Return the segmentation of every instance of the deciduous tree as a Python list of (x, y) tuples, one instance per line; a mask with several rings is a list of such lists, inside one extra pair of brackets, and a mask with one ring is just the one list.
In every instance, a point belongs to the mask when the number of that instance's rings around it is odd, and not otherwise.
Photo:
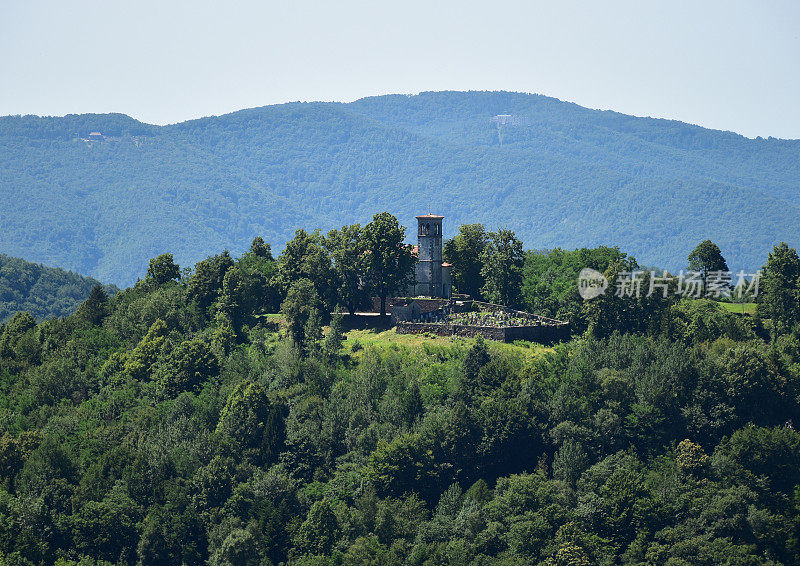
[(487, 301), (508, 306), (518, 306), (520, 299), (522, 280), (522, 270), (524, 262), (523, 244), (511, 230), (501, 230), (489, 234), (489, 241), (482, 254), (482, 265), (481, 273), (485, 281), (481, 292)]
[(759, 312), (766, 317), (773, 320), (773, 338), (784, 332), (796, 322), (800, 305), (800, 258), (795, 250), (783, 242), (773, 248), (762, 271), (758, 301)]
[(324, 244), (333, 259), (333, 264), (337, 277), (339, 299), (351, 315), (359, 308), (365, 305), (368, 300), (368, 294), (365, 287), (366, 263), (365, 245), (360, 224), (342, 226), (341, 230), (331, 230), (324, 240)]
[(700, 272), (703, 281), (704, 287), (707, 291), (707, 283), (710, 272), (728, 272), (728, 266), (718, 246), (710, 240), (704, 240), (688, 255), (688, 269), (695, 271)]
[(164, 253), (150, 260), (149, 266), (147, 272), (146, 279), (151, 281), (158, 285), (162, 285), (167, 282), (179, 279), (181, 275), (180, 268), (174, 261), (173, 255), (169, 253)]
[[(220, 254), (210, 257), (197, 263), (187, 286), (187, 290), (189, 297), (196, 301), (202, 310), (208, 314), (209, 308), (218, 298), (222, 290), (224, 277), (228, 270), (234, 266), (234, 262), (229, 253), (226, 249)], [(210, 318), (215, 314), (212, 310)]]
[(366, 278), (369, 286), (377, 295), (380, 299), (380, 312), (382, 316), (386, 316), (386, 299), (391, 294), (405, 291), (413, 280), (413, 272), (414, 260), (411, 253), (411, 247), (403, 243), (406, 228), (400, 225), (396, 217), (387, 212), (382, 212), (374, 216), (372, 221), (364, 229), (364, 240), (367, 256)]
[(452, 276), (459, 292), (467, 294), (477, 299), (481, 299), (481, 291), (485, 283), (484, 275), (482, 274), (483, 264), (483, 254), (489, 242), (489, 236), (483, 224), (465, 224), (460, 226), (458, 234), (451, 239), (445, 242), (443, 252), (444, 260), (452, 264)]
[(301, 279), (307, 279), (311, 281), (322, 304), (325, 316), (335, 306), (338, 286), (336, 275), (332, 264), (331, 257), (323, 245), (324, 239), (319, 230), (309, 233), (302, 229), (295, 231), (295, 237), (287, 243), (278, 260), (283, 288), (287, 290), (296, 282)]
[(279, 410), (271, 404), (264, 390), (259, 384), (249, 380), (244, 380), (230, 394), (220, 416), (216, 431), (231, 442), (246, 455), (250, 455), (256, 463), (261, 464), (271, 461), (274, 456), (281, 440), (281, 423)]
[(301, 349), (305, 348), (306, 328), (309, 320), (315, 311), (319, 314), (319, 300), (313, 284), (309, 279), (303, 278), (292, 284), (281, 307), (281, 313), (286, 317), (289, 327), (289, 332), (293, 341)]

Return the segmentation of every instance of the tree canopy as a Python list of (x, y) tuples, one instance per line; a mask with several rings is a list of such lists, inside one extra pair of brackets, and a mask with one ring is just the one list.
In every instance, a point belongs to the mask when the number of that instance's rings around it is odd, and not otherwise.
[[(266, 243), (257, 240), (238, 258), (224, 252), (200, 261), (178, 279), (152, 276), (114, 295), (96, 288), (73, 315), (40, 321), (25, 311), (0, 326), (0, 562), (23, 564), (400, 564), (551, 565), (798, 564), (800, 472), (800, 325), (796, 325), (798, 253), (784, 243), (771, 250), (764, 269), (765, 292), (754, 315), (733, 314), (714, 299), (617, 293), (619, 279), (640, 264), (617, 248), (522, 252), (514, 233), (492, 233), (483, 265), (512, 265), (513, 279), (485, 272), (487, 290), (559, 313), (574, 313), (574, 334), (559, 344), (499, 343), (482, 339), (417, 336), (411, 342), (390, 332), (348, 331), (337, 309), (327, 328), (317, 293), (330, 280), (338, 303), (343, 293), (333, 248), (306, 230), (297, 240), (299, 253), (274, 259)], [(363, 229), (365, 253), (387, 250), (387, 266), (406, 254), (399, 223), (384, 212)], [(609, 278), (609, 292), (590, 300), (576, 299), (576, 275), (585, 261)], [(390, 236), (372, 246), (378, 225), (387, 227)], [(347, 237), (348, 253), (359, 247)]]
[(407, 288), (413, 282), (414, 274), (413, 270), (414, 260), (411, 250), (411, 246), (404, 244), (405, 227), (400, 225), (397, 219), (388, 212), (384, 212), (375, 215), (372, 221), (365, 226), (363, 234), (364, 245), (366, 252), (366, 284), (380, 299), (380, 315), (386, 315), (386, 298), (395, 293), (405, 294)]

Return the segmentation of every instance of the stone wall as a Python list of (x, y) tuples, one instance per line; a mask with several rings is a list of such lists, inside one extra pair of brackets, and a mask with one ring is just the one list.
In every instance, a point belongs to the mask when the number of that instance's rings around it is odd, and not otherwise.
[(457, 325), (451, 325), (453, 331), (452, 335), (463, 337), (475, 337), (479, 335), (483, 336), (485, 338), (500, 341), (506, 341), (506, 337), (505, 328), (479, 326)]
[[(387, 312), (390, 312), (392, 307), (396, 304), (405, 303), (414, 300), (420, 305), (422, 313), (434, 311), (450, 304), (450, 299), (435, 298), (415, 297), (406, 298), (400, 297), (391, 297), (387, 299)], [(371, 300), (371, 307), (370, 312), (380, 312), (380, 299), (374, 296)]]
[(533, 341), (543, 343), (555, 342), (569, 338), (569, 324), (510, 327), (491, 327), (460, 325), (455, 325), (447, 323), (424, 323), (398, 322), (396, 326), (397, 334), (420, 334), (429, 333), (442, 336), (474, 337), (480, 335), (488, 339), (506, 342), (517, 340)]
[(398, 334), (422, 334), (429, 333), (441, 336), (453, 336), (453, 329), (452, 325), (445, 323), (424, 323), (398, 322), (395, 327)]

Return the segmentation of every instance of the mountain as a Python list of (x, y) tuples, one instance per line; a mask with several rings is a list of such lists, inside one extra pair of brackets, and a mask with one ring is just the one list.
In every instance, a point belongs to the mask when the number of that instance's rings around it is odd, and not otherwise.
[(593, 110), (540, 95), (503, 92), (432, 92), (414, 96), (394, 95), (366, 98), (350, 103), (293, 103), (263, 107), (166, 126), (147, 125), (120, 114), (69, 115), (65, 117), (8, 116), (0, 118), (0, 250), (121, 284), (134, 282), (149, 258), (168, 250), (184, 267), (224, 248), (240, 253), (259, 234), (279, 250), (297, 227), (329, 229), (347, 223), (367, 221), (376, 212), (388, 210), (410, 227), (416, 214), (432, 211), (445, 215), (445, 236), (452, 235), (460, 223), (483, 222), (490, 228), (510, 227), (532, 248), (618, 245), (643, 263), (674, 269), (685, 267), (686, 257), (698, 242), (709, 237), (720, 246), (732, 270), (758, 268), (775, 242), (799, 245), (800, 140), (753, 139), (678, 122)]
[[(70, 315), (89, 295), (93, 287), (99, 284), (97, 280), (58, 268), (49, 267), (0, 254), (0, 324), (18, 312), (26, 310), (39, 320)], [(106, 292), (112, 294), (118, 290), (112, 285), (105, 287)]]

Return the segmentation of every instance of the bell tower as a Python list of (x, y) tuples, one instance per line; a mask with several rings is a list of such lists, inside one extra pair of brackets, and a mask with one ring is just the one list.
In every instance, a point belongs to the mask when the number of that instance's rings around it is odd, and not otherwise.
[(418, 221), (418, 259), (416, 267), (416, 294), (421, 296), (442, 297), (446, 295), (443, 285), (442, 232), (442, 226), (443, 216), (429, 214), (415, 217)]

